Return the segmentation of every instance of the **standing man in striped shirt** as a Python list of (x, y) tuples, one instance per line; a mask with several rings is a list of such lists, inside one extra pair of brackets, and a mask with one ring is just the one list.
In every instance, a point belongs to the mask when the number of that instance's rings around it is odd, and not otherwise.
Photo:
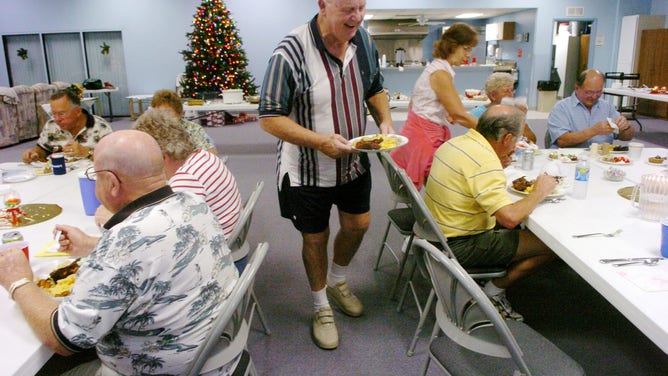
[(482, 114), (476, 128), (443, 144), (436, 152), (426, 187), (424, 200), (448, 240), (448, 244), (462, 267), (507, 267), (507, 275), (490, 281), (482, 288), (504, 317), (520, 321), (524, 318), (512, 308), (505, 296), (505, 289), (518, 279), (532, 272), (544, 263), (556, 257), (548, 247), (535, 235), (529, 231), (516, 228), (557, 185), (555, 177), (543, 174), (538, 176), (532, 192), (518, 202), (513, 202), (506, 190), (506, 177), (504, 170), (510, 163), (519, 136), (523, 135), (524, 114), (514, 106), (494, 105)]
[[(281, 41), (271, 57), (262, 87), (259, 115), (262, 128), (279, 139), (277, 168), (279, 197), (282, 216), (290, 219), (302, 236), (302, 256), (314, 301), (314, 314), (311, 325), (314, 342), (323, 349), (335, 349), (338, 345), (338, 335), (328, 297), (347, 315), (357, 317), (363, 314), (362, 304), (349, 289), (346, 280), (346, 270), (358, 248), (369, 225), (369, 203), (371, 183), (368, 154), (356, 154), (347, 141), (365, 133), (367, 105), (382, 134), (394, 134), (387, 96), (383, 90), (377, 50), (369, 34), (360, 27), (365, 13), (366, 0), (318, 0), (319, 13), (309, 22), (295, 29)], [(333, 261), (329, 274), (327, 250), (329, 235), (329, 218), (332, 205), (337, 205), (340, 228), (334, 239)]]

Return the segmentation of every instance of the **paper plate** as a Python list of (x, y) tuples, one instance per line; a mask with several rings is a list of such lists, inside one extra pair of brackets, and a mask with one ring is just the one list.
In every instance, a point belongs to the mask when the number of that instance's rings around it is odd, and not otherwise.
[(629, 159), (629, 163), (623, 162), (624, 161), (617, 162), (604, 160), (603, 157), (601, 157), (597, 160), (600, 162), (606, 164), (614, 165), (619, 166), (625, 166), (633, 164), (633, 160), (627, 157), (625, 157), (628, 161)]
[[(387, 135), (385, 136), (378, 134), (374, 135), (367, 135), (354, 138), (349, 141), (349, 144), (356, 150), (361, 152), (374, 153), (389, 151), (397, 148), (403, 146), (408, 143), (408, 139), (404, 136), (393, 134), (395, 135)], [(363, 139), (371, 139), (377, 137), (390, 138), (394, 138), (396, 141), (394, 145), (390, 147), (386, 147), (379, 149), (367, 149), (359, 148), (355, 147), (355, 144)]]
[[(558, 189), (557, 187), (557, 191), (558, 192), (549, 194), (545, 197), (546, 201), (548, 199), (552, 199), (562, 197), (568, 192), (563, 187), (559, 187)], [(525, 196), (529, 194), (528, 192), (516, 190), (511, 183), (508, 187), (508, 190), (514, 193)]]
[(27, 181), (32, 179), (36, 177), (36, 174), (31, 170), (24, 168), (18, 168), (8, 169), (2, 168), (2, 172), (3, 182), (8, 183), (17, 183)]

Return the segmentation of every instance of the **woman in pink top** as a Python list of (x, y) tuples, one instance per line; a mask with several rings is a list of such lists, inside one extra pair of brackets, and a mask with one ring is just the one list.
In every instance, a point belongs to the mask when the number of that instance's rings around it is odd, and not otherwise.
[(417, 188), (421, 189), (429, 174), (433, 156), (437, 148), (451, 137), (449, 125), (458, 124), (468, 128), (475, 128), (478, 120), (465, 110), (454, 84), (455, 73), (452, 67), (460, 65), (470, 58), (471, 51), (478, 41), (478, 33), (469, 25), (462, 23), (454, 23), (434, 45), (433, 55), (435, 59), (429, 63), (415, 84), (410, 103), (408, 117), (400, 133), (409, 139), (408, 145), (392, 151), (391, 156), (398, 166), (405, 170)]

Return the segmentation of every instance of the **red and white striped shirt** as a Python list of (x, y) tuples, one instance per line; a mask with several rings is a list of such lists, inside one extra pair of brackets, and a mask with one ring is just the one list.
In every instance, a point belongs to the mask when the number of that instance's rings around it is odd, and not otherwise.
[(241, 198), (235, 178), (222, 161), (215, 155), (205, 150), (197, 150), (191, 155), (169, 180), (169, 184), (174, 191), (188, 191), (200, 196), (204, 199), (218, 219), (220, 223), (226, 238), (230, 235), (239, 218), (242, 207)]

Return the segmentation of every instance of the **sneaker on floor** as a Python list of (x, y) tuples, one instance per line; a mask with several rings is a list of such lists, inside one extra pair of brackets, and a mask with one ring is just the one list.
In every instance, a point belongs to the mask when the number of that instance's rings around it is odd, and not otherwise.
[(509, 319), (517, 321), (524, 321), (524, 317), (519, 313), (513, 309), (510, 303), (506, 297), (504, 293), (490, 297), (490, 299), (504, 319)]
[(311, 327), (313, 340), (318, 347), (329, 350), (338, 348), (338, 332), (334, 321), (333, 310), (329, 307), (325, 308), (322, 308), (314, 314)]
[(346, 281), (339, 283), (334, 287), (326, 286), (326, 293), (329, 299), (335, 303), (346, 315), (353, 317), (360, 317), (363, 313), (363, 308), (362, 304), (359, 300), (350, 290)]

